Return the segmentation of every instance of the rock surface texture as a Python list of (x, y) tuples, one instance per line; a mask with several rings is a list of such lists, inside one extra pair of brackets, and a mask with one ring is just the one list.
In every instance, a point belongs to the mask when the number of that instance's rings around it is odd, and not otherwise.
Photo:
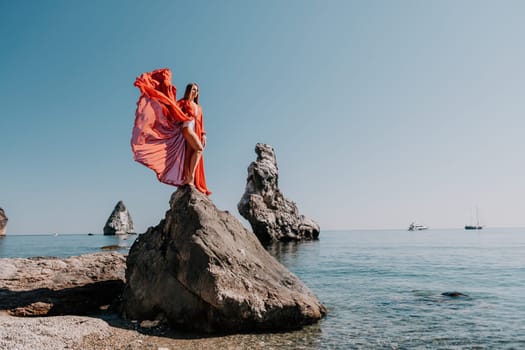
[(71, 314), (80, 315), (96, 311), (100, 308), (111, 304), (122, 292), (125, 280), (125, 255), (116, 253), (96, 253), (62, 259), (38, 257), (34, 258), (0, 258), (0, 309), (17, 316), (44, 316)]
[(300, 214), (295, 203), (285, 198), (278, 187), (278, 169), (274, 150), (270, 145), (257, 143), (255, 149), (257, 156), (256, 161), (252, 162), (248, 168), (247, 182), (245, 192), (237, 206), (240, 214), (250, 222), (253, 231), (262, 243), (268, 243), (274, 241), (292, 241), (317, 239), (320, 231), (319, 225), (310, 219)]
[(4, 212), (3, 208), (0, 207), (0, 235), (5, 235), (6, 233), (6, 228), (8, 219)]
[(108, 219), (103, 229), (104, 236), (105, 235), (133, 234), (135, 232), (132, 219), (130, 214), (122, 201), (119, 201)]
[(177, 329), (183, 329), (208, 332), (236, 332), (266, 330), (281, 330), (296, 329), (319, 320), (327, 311), (310, 290), (294, 275), (285, 268), (264, 249), (253, 233), (244, 228), (240, 222), (229, 213), (218, 210), (208, 197), (189, 186), (185, 186), (178, 189), (172, 196), (166, 217), (159, 224), (138, 237), (131, 248), (127, 261), (126, 279), (127, 283), (123, 294), (121, 310), (124, 317), (133, 320), (159, 320), (166, 321)]

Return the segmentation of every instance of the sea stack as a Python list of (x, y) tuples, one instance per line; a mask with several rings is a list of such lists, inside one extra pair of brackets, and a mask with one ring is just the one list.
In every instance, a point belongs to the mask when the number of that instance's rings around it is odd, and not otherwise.
[(135, 233), (132, 219), (130, 214), (122, 201), (119, 201), (112, 212), (107, 221), (103, 229), (104, 235), (114, 235), (131, 234)]
[(278, 170), (275, 153), (273, 147), (267, 144), (257, 143), (255, 147), (257, 158), (248, 168), (247, 182), (245, 192), (237, 206), (240, 214), (250, 222), (253, 231), (262, 243), (268, 243), (274, 241), (293, 241), (319, 239), (320, 227), (316, 222), (300, 214), (295, 203), (285, 198), (278, 187)]
[(8, 219), (4, 212), (3, 208), (0, 207), (0, 236), (4, 235), (6, 234), (7, 226)]
[(326, 312), (325, 308), (311, 291), (296, 277), (267, 252), (253, 233), (244, 228), (240, 221), (227, 212), (217, 209), (208, 196), (189, 186), (182, 186), (171, 196), (170, 209), (162, 221), (137, 238), (131, 248), (127, 259), (126, 284), (122, 298), (121, 311), (125, 318), (133, 320), (160, 320), (176, 328), (202, 332), (219, 332), (224, 333), (262, 331), (276, 331), (296, 329), (319, 320)]

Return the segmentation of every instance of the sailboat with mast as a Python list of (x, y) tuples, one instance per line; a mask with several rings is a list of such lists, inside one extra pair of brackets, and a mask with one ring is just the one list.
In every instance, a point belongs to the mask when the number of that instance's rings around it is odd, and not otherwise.
[(480, 225), (479, 216), (479, 211), (477, 206), (476, 208), (476, 225), (467, 225), (464, 227), (466, 231), (467, 230), (480, 230), (484, 228), (482, 227), (484, 226)]

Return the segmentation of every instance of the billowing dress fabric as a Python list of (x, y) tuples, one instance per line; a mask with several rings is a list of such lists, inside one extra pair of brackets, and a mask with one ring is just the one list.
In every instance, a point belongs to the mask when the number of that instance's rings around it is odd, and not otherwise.
[[(140, 89), (141, 95), (137, 103), (136, 116), (131, 141), (131, 145), (135, 160), (155, 171), (159, 181), (170, 185), (179, 186), (183, 183), (186, 143), (182, 133), (182, 123), (195, 119), (195, 130), (200, 137), (204, 133), (201, 108), (197, 114), (201, 122), (195, 116), (186, 114), (181, 108), (185, 103), (176, 102), (176, 88), (171, 83), (171, 71), (167, 69), (159, 69), (152, 72), (145, 73), (137, 78), (134, 85)], [(197, 167), (195, 177), (195, 184), (196, 188), (207, 195), (211, 194), (206, 185), (203, 161), (202, 157)]]

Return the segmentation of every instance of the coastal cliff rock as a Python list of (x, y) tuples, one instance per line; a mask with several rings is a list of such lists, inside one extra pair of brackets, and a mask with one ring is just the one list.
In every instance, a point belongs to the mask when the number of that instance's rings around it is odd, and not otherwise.
[(133, 222), (130, 214), (122, 201), (119, 201), (112, 212), (107, 221), (103, 229), (104, 236), (105, 235), (134, 234), (134, 229)]
[(6, 233), (6, 228), (8, 219), (4, 212), (3, 208), (0, 207), (0, 235), (5, 235)]
[(257, 143), (255, 149), (258, 159), (249, 165), (245, 192), (237, 206), (240, 214), (250, 222), (253, 231), (262, 243), (268, 243), (272, 241), (293, 241), (318, 239), (320, 228), (314, 221), (300, 214), (295, 203), (285, 198), (278, 187), (278, 169), (274, 150), (270, 145)]
[(62, 259), (50, 257), (20, 258), (0, 258), (0, 310), (6, 310), (9, 314), (17, 316), (46, 316), (70, 314), (80, 315), (96, 311), (101, 307), (111, 304), (121, 293), (124, 285), (125, 267), (125, 255), (116, 253), (94, 253)]
[(172, 196), (166, 217), (159, 224), (138, 237), (132, 246), (127, 259), (126, 284), (122, 298), (121, 311), (125, 318), (135, 320), (163, 320), (177, 328), (208, 332), (231, 332), (296, 329), (319, 320), (326, 313), (326, 309), (306, 286), (267, 252), (253, 234), (242, 226), (238, 220), (227, 212), (218, 210), (208, 197), (188, 185), (178, 189)]

